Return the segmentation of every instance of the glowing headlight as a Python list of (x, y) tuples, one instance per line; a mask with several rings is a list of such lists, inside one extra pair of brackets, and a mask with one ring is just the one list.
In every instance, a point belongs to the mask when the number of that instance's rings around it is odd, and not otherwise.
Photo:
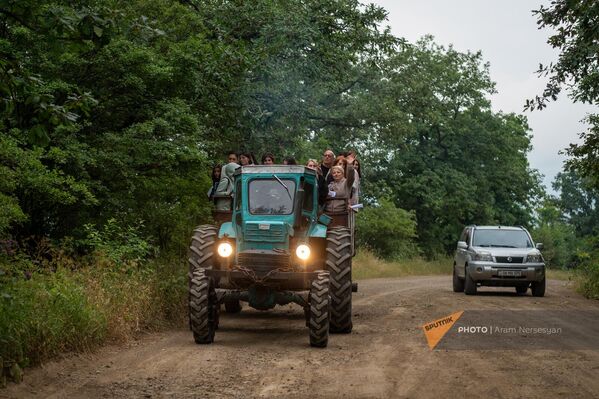
[(490, 252), (479, 252), (474, 254), (473, 259), (476, 261), (480, 261), (493, 262), (493, 258)]
[(228, 257), (232, 254), (233, 250), (233, 248), (231, 244), (227, 242), (223, 242), (218, 245), (217, 251), (219, 255), (220, 256), (224, 258)]
[(302, 244), (297, 247), (296, 252), (297, 257), (301, 259), (302, 260), (306, 260), (309, 258), (311, 251), (309, 247), (309, 246)]
[(527, 263), (539, 263), (543, 262), (543, 259), (541, 254), (533, 253), (527, 255), (526, 260)]

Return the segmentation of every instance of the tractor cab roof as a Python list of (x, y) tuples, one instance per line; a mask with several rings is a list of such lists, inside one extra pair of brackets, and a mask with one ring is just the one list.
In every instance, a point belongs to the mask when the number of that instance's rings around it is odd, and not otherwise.
[(308, 174), (315, 175), (316, 171), (301, 165), (249, 165), (240, 167), (235, 170), (235, 175), (246, 174), (266, 174), (270, 175), (275, 174)]

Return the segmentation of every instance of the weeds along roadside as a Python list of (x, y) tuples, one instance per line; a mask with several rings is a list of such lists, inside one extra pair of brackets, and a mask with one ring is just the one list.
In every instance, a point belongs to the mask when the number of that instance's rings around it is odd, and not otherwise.
[[(372, 250), (361, 248), (354, 259), (352, 275), (355, 280), (374, 278), (390, 278), (423, 275), (444, 275), (451, 276), (453, 260), (450, 256), (439, 256), (435, 259), (429, 260), (417, 257), (407, 259), (387, 260), (378, 257)], [(587, 298), (592, 299), (599, 299), (599, 261), (593, 261), (595, 258), (590, 258), (577, 269), (547, 268), (547, 279), (572, 282), (573, 288)]]
[[(186, 266), (182, 259), (169, 259), (161, 258), (140, 263), (133, 262), (116, 263), (99, 252), (87, 264), (74, 267), (72, 259), (60, 258), (47, 265), (44, 269), (15, 274), (16, 264), (7, 265), (6, 258), (2, 265), (3, 275), (0, 279), (0, 357), (5, 361), (16, 361), (22, 366), (32, 366), (63, 353), (87, 351), (109, 342), (123, 342), (144, 331), (154, 331), (184, 323), (186, 316)], [(20, 268), (25, 269), (22, 258)]]

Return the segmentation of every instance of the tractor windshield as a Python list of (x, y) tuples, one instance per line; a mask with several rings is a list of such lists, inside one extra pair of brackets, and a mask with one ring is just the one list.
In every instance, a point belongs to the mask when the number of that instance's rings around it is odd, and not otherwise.
[(249, 186), (249, 210), (251, 214), (264, 215), (288, 215), (292, 213), (294, 204), (293, 198), (295, 193), (296, 184), (294, 180), (288, 179), (255, 179), (250, 181)]

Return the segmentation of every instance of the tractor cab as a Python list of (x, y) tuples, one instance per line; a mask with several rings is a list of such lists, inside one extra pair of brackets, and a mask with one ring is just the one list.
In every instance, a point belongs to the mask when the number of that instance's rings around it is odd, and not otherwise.
[[(309, 246), (311, 239), (324, 239), (326, 235), (326, 224), (331, 220), (325, 216), (318, 219), (318, 209), (315, 171), (301, 166), (248, 166), (237, 169), (235, 176), (235, 193), (230, 222), (223, 223), (219, 230), (219, 238), (234, 238), (236, 261), (245, 260), (245, 255), (262, 256), (273, 256), (281, 258), (281, 262), (293, 268), (299, 261), (304, 268), (311, 252)], [(303, 251), (297, 250), (300, 245)]]

